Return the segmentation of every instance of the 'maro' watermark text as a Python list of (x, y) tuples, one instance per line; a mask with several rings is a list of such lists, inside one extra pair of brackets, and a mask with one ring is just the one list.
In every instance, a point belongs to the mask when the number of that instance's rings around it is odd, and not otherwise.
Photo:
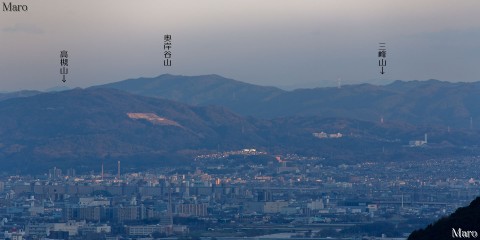
[(463, 230), (460, 228), (457, 229), (453, 228), (452, 229), (452, 238), (477, 238), (478, 236), (478, 235), (477, 231), (471, 231)]
[(10, 1), (8, 4), (4, 2), (2, 2), (2, 8), (4, 12), (26, 12), (28, 11), (28, 7), (27, 5), (13, 4)]

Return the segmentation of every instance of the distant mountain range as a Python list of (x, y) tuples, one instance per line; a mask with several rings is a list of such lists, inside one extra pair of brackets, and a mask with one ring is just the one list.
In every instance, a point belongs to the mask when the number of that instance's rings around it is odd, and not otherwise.
[[(20, 92), (0, 95), (0, 162), (3, 171), (14, 171), (37, 172), (53, 166), (65, 168), (74, 166), (86, 170), (98, 165), (100, 161), (113, 165), (118, 160), (123, 160), (122, 166), (147, 168), (167, 164), (187, 163), (199, 154), (248, 148), (254, 148), (274, 154), (297, 153), (303, 155), (324, 157), (333, 163), (369, 160), (396, 160), (478, 154), (479, 131), (453, 127), (457, 118), (468, 122), (470, 113), (474, 117), (479, 113), (474, 109), (478, 83), (449, 83), (436, 81), (416, 82), (396, 82), (386, 86), (359, 85), (334, 88), (297, 90), (288, 92), (277, 88), (257, 86), (223, 78), (216, 75), (190, 77), (163, 75), (157, 78), (132, 80), (84, 89), (76, 89), (58, 92)], [(415, 148), (405, 147), (410, 140), (421, 139), (426, 132), (429, 136), (428, 147)], [(321, 138), (322, 134), (342, 133), (341, 139)], [(379, 122), (380, 111), (385, 117), (384, 123)], [(450, 129), (443, 125), (447, 120), (452, 122)], [(398, 116), (398, 121), (388, 120), (393, 115)], [(433, 115), (435, 108), (443, 111)]]
[(270, 118), (290, 116), (315, 116), (349, 118), (375, 122), (383, 120), (389, 122), (403, 122), (416, 125), (438, 125), (465, 129), (470, 128), (470, 119), (473, 127), (480, 128), (480, 109), (477, 105), (480, 100), (480, 82), (468, 83), (452, 83), (435, 80), (406, 82), (398, 81), (382, 86), (377, 86), (368, 84), (352, 85), (346, 85), (339, 88), (329, 88), (299, 89), (291, 91), (285, 91), (277, 88), (260, 86), (244, 83), (214, 75), (197, 76), (193, 77), (165, 75), (154, 78), (148, 78), (132, 79), (96, 87), (113, 88), (132, 93), (147, 96), (168, 99), (194, 105), (214, 105), (223, 106), (241, 115), (247, 115), (263, 118)]
[[(155, 166), (162, 164), (180, 163), (181, 158), (189, 162), (195, 155), (219, 150), (226, 151), (247, 148), (255, 148), (277, 154), (297, 152), (307, 155), (315, 155), (345, 161), (356, 161), (362, 157), (372, 160), (400, 156), (407, 156), (417, 151), (403, 148), (410, 138), (422, 138), (424, 129), (420, 129), (407, 125), (384, 125), (349, 119), (310, 117), (293, 117), (262, 120), (237, 115), (222, 107), (195, 107), (172, 101), (135, 95), (112, 89), (100, 88), (80, 89), (58, 92), (37, 94), (31, 97), (12, 98), (0, 102), (0, 162), (3, 166), (2, 170), (15, 169), (25, 171), (39, 171), (52, 166), (67, 168), (72, 166), (90, 168), (102, 161), (111, 164), (120, 159), (125, 160), (125, 166)], [(343, 137), (339, 139), (320, 139), (312, 134), (321, 132), (332, 133), (342, 133)], [(430, 131), (440, 140), (446, 131), (440, 130)], [(378, 155), (382, 148), (388, 153)], [(449, 148), (449, 152), (457, 151)]]
[(6, 100), (12, 98), (24, 97), (28, 97), (36, 95), (41, 93), (43, 92), (38, 91), (28, 90), (25, 90), (21, 91), (4, 93), (0, 93), (0, 101)]
[(0, 92), (0, 101), (3, 101), (11, 98), (24, 97), (29, 97), (46, 92), (57, 92), (62, 91), (69, 90), (69, 88), (59, 86), (61, 87), (55, 87), (47, 89), (43, 92), (44, 91), (30, 90), (24, 90), (12, 92)]

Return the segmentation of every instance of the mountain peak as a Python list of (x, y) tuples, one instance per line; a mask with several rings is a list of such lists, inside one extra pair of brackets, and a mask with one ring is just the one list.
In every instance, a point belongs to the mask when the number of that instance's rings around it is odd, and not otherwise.
[(186, 76), (178, 75), (164, 74), (154, 78), (148, 78), (130, 79), (119, 82), (97, 86), (94, 88), (112, 88), (136, 94), (153, 97), (169, 99), (182, 102), (193, 105), (219, 105), (235, 110), (239, 107), (244, 108), (251, 108), (250, 104), (259, 101), (264, 101), (275, 96), (279, 95), (285, 91), (274, 87), (267, 87), (254, 85), (223, 77), (215, 74), (196, 76)]

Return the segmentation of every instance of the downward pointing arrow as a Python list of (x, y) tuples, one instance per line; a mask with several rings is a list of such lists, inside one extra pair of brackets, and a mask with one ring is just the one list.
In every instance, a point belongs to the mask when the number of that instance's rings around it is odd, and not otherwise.
[(382, 69), (380, 73), (383, 75), (385, 73), (383, 67), (382, 68)]

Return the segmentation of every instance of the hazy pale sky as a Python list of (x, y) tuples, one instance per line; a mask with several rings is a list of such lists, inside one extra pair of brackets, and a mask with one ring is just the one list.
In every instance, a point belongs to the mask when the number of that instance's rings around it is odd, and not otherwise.
[[(83, 87), (138, 77), (151, 77), (166, 73), (185, 75), (217, 74), (242, 81), (263, 85), (286, 86), (322, 85), (335, 82), (338, 77), (344, 82), (378, 82), (391, 80), (436, 79), (451, 81), (479, 81), (480, 75), (480, 1), (476, 0), (381, 0), (227, 0), (180, 0), (176, 1), (156, 0), (129, 1), (125, 0), (60, 0), (24, 1), (16, 0), (12, 4), (28, 4), (28, 12), (0, 12), (0, 91), (9, 91), (22, 89), (45, 89), (56, 86)], [(172, 34), (172, 67), (163, 67), (163, 38), (165, 34)], [(60, 51), (66, 49), (69, 54), (69, 73), (65, 84), (60, 81)], [(386, 74), (381, 76), (377, 53), (379, 42), (386, 42), (387, 54)]]

